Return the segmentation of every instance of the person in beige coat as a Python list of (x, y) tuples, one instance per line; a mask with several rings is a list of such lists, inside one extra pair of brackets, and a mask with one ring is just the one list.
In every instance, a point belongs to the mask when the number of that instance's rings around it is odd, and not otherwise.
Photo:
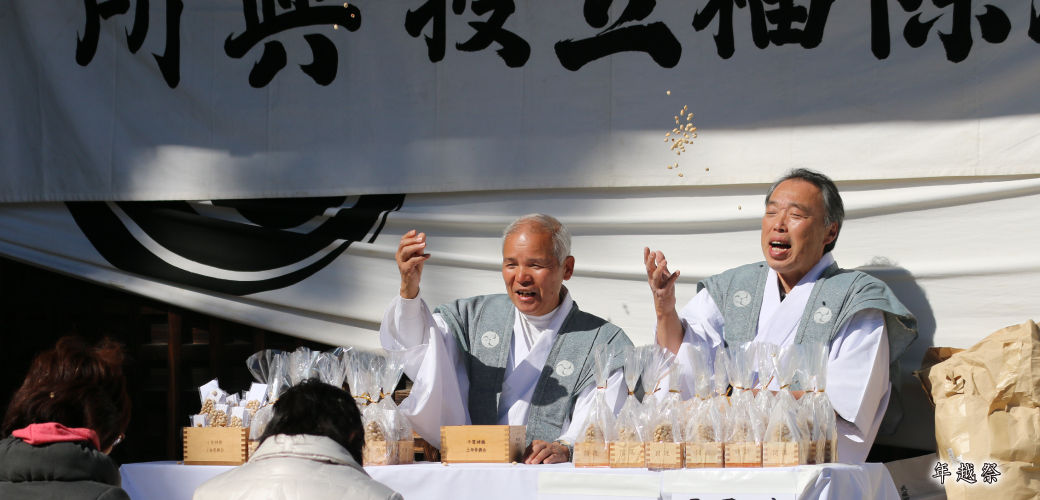
[(295, 500), (302, 499), (403, 500), (400, 494), (371, 478), (362, 468), (361, 462), (364, 433), (359, 410), (350, 395), (341, 389), (315, 381), (309, 381), (287, 391), (275, 404), (273, 417), (261, 438), (261, 444), (246, 464), (203, 483), (194, 493), (194, 500)]

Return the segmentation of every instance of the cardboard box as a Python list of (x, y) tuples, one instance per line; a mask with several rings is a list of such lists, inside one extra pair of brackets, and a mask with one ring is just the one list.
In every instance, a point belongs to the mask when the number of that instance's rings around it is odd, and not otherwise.
[(248, 458), (248, 428), (206, 427), (185, 427), (183, 431), (184, 465), (240, 465), (246, 462)]
[(504, 463), (519, 462), (522, 458), (526, 443), (526, 426), (491, 425), (472, 425), (468, 426), (441, 426), (441, 461), (448, 463)]

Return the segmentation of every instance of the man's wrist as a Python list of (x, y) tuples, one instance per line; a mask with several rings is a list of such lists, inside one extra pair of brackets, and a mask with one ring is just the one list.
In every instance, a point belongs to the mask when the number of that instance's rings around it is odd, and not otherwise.
[(402, 284), (399, 291), (400, 296), (404, 299), (408, 300), (413, 299), (417, 297), (419, 293), (419, 287), (415, 287), (413, 288), (403, 283)]
[(567, 454), (566, 461), (571, 461), (571, 457), (573, 456), (573, 444), (568, 441), (560, 439), (553, 443), (559, 445), (565, 449)]

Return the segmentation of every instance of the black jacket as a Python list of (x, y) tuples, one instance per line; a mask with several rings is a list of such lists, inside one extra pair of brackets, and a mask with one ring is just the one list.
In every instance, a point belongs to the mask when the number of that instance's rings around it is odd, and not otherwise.
[(121, 487), (121, 478), (116, 464), (106, 455), (86, 443), (66, 442), (35, 446), (27, 444), (18, 438), (8, 437), (0, 441), (0, 499), (7, 500), (31, 499), (36, 500), (129, 500), (129, 496)]

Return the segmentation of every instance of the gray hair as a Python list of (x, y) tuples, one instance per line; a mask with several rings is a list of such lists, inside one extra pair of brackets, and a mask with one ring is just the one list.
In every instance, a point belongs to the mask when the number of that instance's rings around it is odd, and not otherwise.
[(551, 238), (551, 252), (556, 258), (558, 263), (562, 264), (567, 257), (571, 255), (571, 236), (566, 227), (555, 218), (549, 215), (541, 214), (528, 214), (520, 217), (513, 221), (503, 232), (503, 240), (523, 228), (529, 226), (533, 226), (538, 230), (549, 234)]
[[(771, 196), (778, 185), (787, 180), (796, 179), (811, 183), (821, 191), (824, 205), (824, 224), (828, 226), (833, 223), (837, 223), (839, 235), (845, 215), (843, 202), (836, 185), (830, 178), (823, 174), (806, 168), (797, 168), (788, 171), (776, 180), (768, 190), (764, 203), (768, 206)], [(824, 247), (824, 253), (832, 251), (836, 244), (837, 234), (835, 239)]]

